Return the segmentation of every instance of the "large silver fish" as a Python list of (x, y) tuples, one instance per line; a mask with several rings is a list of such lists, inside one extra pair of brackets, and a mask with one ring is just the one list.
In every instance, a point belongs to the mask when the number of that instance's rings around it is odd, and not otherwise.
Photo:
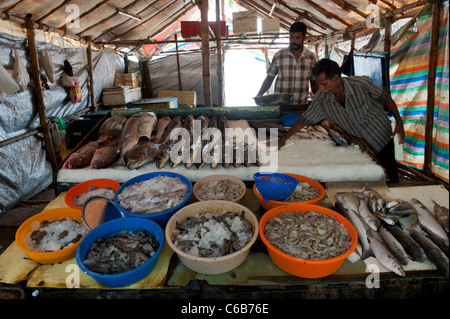
[(434, 209), (434, 214), (436, 218), (441, 225), (448, 234), (449, 232), (449, 209), (436, 203), (435, 202)]
[(410, 230), (410, 235), (423, 249), (430, 260), (444, 276), (448, 279), (449, 277), (449, 260), (447, 256), (434, 244), (432, 240), (428, 238), (424, 235), (414, 230)]
[(380, 212), (384, 210), (385, 206), (385, 200), (378, 192), (374, 190), (369, 188), (364, 187), (360, 190), (370, 199), (369, 205), (373, 213), (374, 212)]
[(415, 208), (418, 214), (418, 220), (420, 225), (428, 231), (439, 238), (444, 241), (446, 247), (450, 246), (449, 245), (449, 240), (448, 236), (446, 232), (440, 224), (432, 213), (416, 198), (412, 198), (411, 203)]
[(352, 192), (340, 192), (336, 194), (336, 199), (342, 204), (356, 213), (358, 213), (360, 203), (358, 197)]
[(409, 236), (408, 232), (396, 225), (387, 225), (386, 228), (398, 241), (402, 246), (408, 255), (415, 261), (419, 262), (423, 262), (427, 259), (425, 253), (420, 245), (414, 240)]
[(361, 258), (364, 260), (369, 257), (373, 255), (368, 238), (367, 231), (365, 226), (361, 219), (357, 215), (357, 213), (343, 205), (342, 203), (336, 201), (335, 205), (336, 209), (346, 218), (351, 222), (355, 229), (358, 235), (358, 239), (361, 244), (362, 250)]
[(372, 230), (377, 231), (380, 225), (380, 219), (372, 214), (369, 208), (368, 204), (368, 200), (367, 196), (361, 193), (356, 193), (357, 198), (358, 196), (359, 202), (359, 206), (358, 211), (360, 215), (363, 219), (364, 221)]
[(380, 225), (379, 232), (380, 235), (385, 245), (400, 262), (402, 265), (406, 265), (409, 263), (409, 259), (408, 255), (403, 247), (399, 241), (382, 225)]
[(407, 274), (406, 273), (402, 265), (393, 255), (386, 247), (386, 246), (379, 241), (371, 234), (369, 234), (369, 240), (371, 248), (376, 258), (383, 266), (392, 271), (396, 274), (403, 277)]

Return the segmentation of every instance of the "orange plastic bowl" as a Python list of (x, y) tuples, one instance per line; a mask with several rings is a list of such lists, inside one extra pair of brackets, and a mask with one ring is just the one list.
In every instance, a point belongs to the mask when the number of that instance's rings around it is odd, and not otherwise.
[(318, 182), (305, 176), (294, 174), (284, 173), (287, 175), (295, 178), (301, 182), (307, 182), (312, 186), (320, 190), (320, 192), (318, 197), (314, 199), (306, 201), (288, 202), (283, 201), (271, 200), (265, 201), (260, 193), (256, 190), (256, 185), (253, 186), (253, 192), (258, 199), (259, 199), (260, 205), (263, 209), (267, 211), (275, 207), (291, 204), (316, 204), (324, 197), (326, 193), (324, 187)]
[(81, 216), (81, 210), (72, 208), (58, 208), (45, 211), (35, 215), (23, 222), (16, 232), (15, 237), (16, 243), (20, 249), (26, 253), (29, 258), (36, 262), (43, 264), (48, 264), (62, 262), (75, 257), (77, 248), (80, 241), (70, 246), (60, 250), (52, 252), (39, 252), (31, 250), (25, 247), (25, 241), (26, 235), (32, 230), (31, 225), (35, 222), (51, 221), (63, 219), (66, 217), (70, 217), (79, 220), (84, 226)]
[(108, 179), (91, 179), (76, 185), (70, 189), (66, 194), (64, 198), (66, 205), (72, 208), (80, 209), (83, 207), (73, 205), (72, 203), (75, 197), (87, 191), (91, 187), (103, 188), (108, 187), (112, 189), (115, 193), (120, 188), (120, 184), (114, 180)]
[[(330, 209), (321, 206), (308, 204), (291, 204), (288, 205), (276, 207), (266, 212), (262, 217), (259, 224), (259, 234), (263, 242), (266, 246), (270, 258), (279, 268), (292, 275), (303, 278), (321, 278), (332, 274), (338, 270), (346, 259), (356, 248), (358, 241), (358, 237), (355, 229), (349, 221), (341, 215)], [(300, 259), (282, 252), (269, 243), (264, 234), (264, 230), (265, 226), (270, 219), (279, 215), (284, 212), (307, 212), (312, 211), (324, 214), (328, 216), (333, 216), (334, 219), (343, 225), (348, 231), (352, 241), (351, 247), (343, 254), (333, 258), (321, 260)]]

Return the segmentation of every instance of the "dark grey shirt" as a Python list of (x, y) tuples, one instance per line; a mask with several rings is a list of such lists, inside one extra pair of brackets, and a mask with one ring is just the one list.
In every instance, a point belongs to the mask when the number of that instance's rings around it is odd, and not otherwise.
[(345, 93), (345, 106), (342, 106), (334, 94), (328, 94), (323, 91), (318, 91), (308, 109), (299, 117), (299, 121), (306, 126), (309, 126), (317, 123), (324, 119), (327, 119), (335, 123), (350, 134), (363, 139), (375, 152), (381, 151), (386, 145), (390, 139), (392, 134), (392, 129), (390, 120), (384, 110), (383, 105), (389, 93), (387, 89), (374, 84), (370, 78), (364, 76), (342, 77)]

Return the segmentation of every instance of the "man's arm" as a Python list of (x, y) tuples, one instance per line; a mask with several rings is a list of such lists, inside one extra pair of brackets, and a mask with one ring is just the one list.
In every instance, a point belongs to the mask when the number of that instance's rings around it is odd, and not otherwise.
[(264, 81), (263, 82), (261, 87), (257, 95), (259, 96), (264, 94), (270, 88), (272, 84), (274, 79), (275, 79), (275, 76), (273, 76), (267, 75)]
[(292, 136), (302, 129), (304, 126), (301, 122), (297, 120), (294, 124), (283, 137), (278, 140), (278, 149), (280, 149), (285, 145), (287, 140)]
[(388, 95), (384, 104), (389, 111), (393, 116), (396, 121), (396, 127), (395, 127), (393, 132), (392, 137), (396, 135), (397, 134), (399, 134), (399, 144), (403, 144), (405, 140), (405, 133), (403, 123), (403, 121), (398, 111), (396, 104), (390, 95)]

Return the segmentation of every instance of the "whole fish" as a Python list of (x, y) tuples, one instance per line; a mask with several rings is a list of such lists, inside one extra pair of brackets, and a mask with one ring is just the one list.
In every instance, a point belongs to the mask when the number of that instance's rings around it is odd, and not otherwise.
[(380, 225), (380, 219), (372, 214), (369, 208), (368, 204), (368, 200), (367, 196), (361, 193), (356, 193), (357, 198), (358, 196), (359, 202), (358, 214), (362, 217), (364, 221), (372, 230), (377, 231)]
[[(221, 142), (222, 144), (221, 135), (218, 126), (217, 118), (214, 115), (210, 120), (208, 128), (204, 130), (202, 137), (202, 159), (201, 163), (196, 163), (197, 169), (203, 167), (205, 163), (210, 163), (212, 168), (218, 167), (217, 166), (220, 161), (221, 153)], [(209, 140), (204, 138), (209, 137)]]
[[(208, 128), (210, 122), (209, 118), (203, 115), (201, 115), (197, 118), (196, 122), (197, 124), (195, 128), (197, 130), (193, 136), (192, 142), (190, 148), (190, 155), (189, 159), (187, 163), (185, 163), (186, 168), (190, 168), (191, 167), (196, 163), (201, 163), (202, 143), (202, 135), (204, 130)], [(199, 126), (197, 121), (201, 121)]]
[(90, 167), (93, 169), (97, 169), (104, 168), (111, 166), (115, 161), (119, 159), (120, 155), (120, 149), (121, 149), (120, 145), (107, 145), (96, 150), (93, 155), (92, 159), (90, 163)]
[(178, 136), (178, 139), (176, 145), (179, 148), (177, 153), (174, 152), (177, 151), (172, 148), (171, 161), (171, 167), (174, 168), (180, 164), (183, 160), (187, 161), (187, 155), (184, 159), (184, 155), (190, 151), (191, 143), (193, 138), (194, 132), (194, 120), (195, 120), (194, 116), (190, 114), (184, 118), (184, 123), (183, 127), (185, 130), (182, 134)]
[(400, 262), (402, 265), (406, 265), (409, 263), (409, 259), (408, 255), (403, 247), (397, 239), (382, 225), (380, 225), (379, 232), (380, 235), (385, 245)]
[(218, 127), (221, 133), (222, 139), (222, 164), (224, 168), (227, 168), (233, 161), (233, 149), (232, 140), (228, 139), (226, 135), (228, 127), (227, 120), (225, 116), (220, 116), (218, 122)]
[(96, 141), (91, 141), (83, 146), (78, 150), (70, 155), (68, 159), (63, 163), (63, 168), (74, 169), (78, 168), (82, 168), (90, 164), (94, 153), (99, 147), (99, 143)]
[(340, 192), (336, 194), (336, 199), (342, 204), (356, 213), (358, 213), (360, 203), (358, 197), (352, 192)]
[(417, 214), (415, 208), (409, 203), (398, 200), (399, 201), (392, 201), (386, 204), (386, 209), (379, 211), (372, 212), (374, 215), (380, 218), (388, 224), (392, 225), (396, 223), (399, 219), (413, 214)]
[(170, 141), (170, 137), (171, 133), (175, 128), (179, 128), (183, 127), (183, 119), (179, 116), (175, 116), (170, 122), (167, 127), (163, 134), (160, 142), (162, 143), (166, 143)]
[(141, 136), (145, 136), (151, 138), (152, 133), (156, 124), (157, 119), (156, 115), (152, 112), (141, 112), (133, 115), (125, 122), (119, 142), (121, 146), (121, 158), (136, 145), (138, 141)]
[(448, 247), (449, 245), (449, 239), (447, 234), (441, 225), (437, 220), (433, 214), (418, 200), (416, 198), (412, 198), (411, 203), (417, 211), (419, 224), (423, 227), (429, 232), (433, 234), (437, 237), (444, 241), (445, 246)]
[(103, 143), (108, 140), (114, 140), (119, 138), (121, 134), (124, 125), (127, 120), (125, 116), (120, 114), (116, 114), (106, 119), (104, 123), (100, 127), (98, 133), (98, 137), (97, 141), (100, 143)]
[(349, 145), (349, 141), (341, 134), (335, 130), (331, 128), (328, 128), (328, 133), (332, 140), (339, 146), (345, 146)]
[(410, 235), (423, 249), (430, 260), (443, 275), (448, 279), (449, 277), (449, 260), (447, 256), (433, 243), (431, 239), (428, 238), (422, 234), (414, 230), (410, 230)]
[(358, 239), (361, 244), (362, 248), (362, 253), (361, 258), (364, 260), (369, 257), (373, 255), (368, 238), (367, 231), (365, 226), (361, 220), (354, 211), (348, 208), (341, 203), (336, 201), (335, 205), (336, 209), (346, 218), (351, 222), (355, 229), (358, 235)]
[(422, 248), (415, 240), (411, 238), (407, 231), (403, 230), (403, 229), (396, 225), (390, 226), (392, 225), (386, 225), (385, 227), (397, 240), (401, 244), (405, 251), (414, 261), (419, 262), (424, 262), (426, 259), (426, 255)]
[(449, 232), (449, 209), (436, 203), (435, 202), (434, 209), (434, 214), (436, 218), (441, 225), (448, 234)]
[(155, 144), (146, 136), (141, 136), (138, 142), (130, 151), (125, 154), (124, 158), (126, 166), (130, 169), (136, 169), (141, 167), (148, 163), (154, 162), (159, 151), (159, 144)]
[(175, 142), (170, 142), (168, 143), (162, 144), (156, 158), (156, 164), (157, 168), (162, 169), (170, 160), (170, 152), (173, 144), (175, 144)]
[(379, 212), (384, 210), (385, 208), (385, 200), (378, 192), (374, 190), (369, 188), (364, 187), (360, 190), (369, 198), (370, 202), (369, 204), (372, 211), (373, 212), (377, 211)]
[(385, 246), (379, 241), (371, 234), (369, 234), (369, 240), (371, 248), (376, 258), (383, 266), (392, 271), (396, 274), (403, 277), (406, 275), (405, 271), (402, 265)]
[(171, 121), (171, 119), (169, 116), (165, 116), (163, 117), (158, 119), (155, 130), (155, 135), (152, 141), (153, 143), (157, 144), (161, 142), (163, 135), (166, 129)]

